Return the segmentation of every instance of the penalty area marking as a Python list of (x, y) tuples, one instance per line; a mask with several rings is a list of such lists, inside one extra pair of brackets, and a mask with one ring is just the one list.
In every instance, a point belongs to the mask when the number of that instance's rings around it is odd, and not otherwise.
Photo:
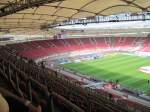
[(143, 66), (145, 67), (141, 67), (138, 69), (142, 72), (150, 74), (150, 66)]

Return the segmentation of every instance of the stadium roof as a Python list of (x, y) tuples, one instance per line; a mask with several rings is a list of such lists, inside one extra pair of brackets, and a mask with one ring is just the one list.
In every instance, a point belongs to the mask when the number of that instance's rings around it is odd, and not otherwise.
[[(150, 0), (60, 0), (62, 1), (57, 0), (60, 2), (42, 4), (42, 5), (35, 7), (19, 11), (17, 11), (13, 14), (1, 17), (0, 18), (0, 28), (5, 29), (9, 29), (11, 33), (12, 32), (24, 31), (27, 32), (31, 30), (33, 31), (37, 31), (39, 30), (41, 25), (45, 24), (49, 24), (57, 22), (61, 22), (66, 20), (89, 17), (94, 16), (101, 15), (103, 16), (129, 12), (134, 13), (145, 11), (150, 11)], [(1, 8), (11, 3), (15, 3), (17, 1), (22, 1), (20, 0), (1, 0), (0, 3), (0, 8)]]

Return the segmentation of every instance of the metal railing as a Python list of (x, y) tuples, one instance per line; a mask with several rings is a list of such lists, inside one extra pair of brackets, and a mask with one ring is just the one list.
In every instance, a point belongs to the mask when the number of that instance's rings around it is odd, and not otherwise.
[(132, 15), (134, 14), (127, 14), (117, 15), (105, 16), (101, 16), (89, 17), (81, 19), (77, 19), (67, 20), (60, 23), (54, 23), (46, 25), (41, 26), (41, 29), (48, 28), (58, 27), (62, 26), (73, 25), (86, 25), (92, 23), (97, 23), (112, 22), (117, 22), (132, 21), (143, 21), (150, 20), (150, 16), (149, 12), (141, 12), (143, 13), (136, 14)]

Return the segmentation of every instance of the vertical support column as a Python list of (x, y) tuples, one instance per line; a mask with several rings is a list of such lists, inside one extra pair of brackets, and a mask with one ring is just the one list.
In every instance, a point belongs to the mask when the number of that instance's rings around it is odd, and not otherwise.
[(5, 72), (4, 60), (2, 62), (2, 67), (4, 74)]
[[(87, 110), (85, 111), (89, 112), (93, 112), (92, 111), (91, 98), (89, 94), (87, 94), (85, 98), (86, 101), (87, 99), (86, 103), (87, 109), (86, 107)], [(88, 89), (89, 92), (91, 92), (91, 89), (89, 88), (85, 88)]]
[(54, 112), (54, 107), (53, 96), (51, 96), (50, 99), (51, 108), (51, 112)]
[(22, 98), (23, 96), (23, 94), (21, 90), (20, 91), (19, 83), (19, 79), (16, 71), (15, 75), (16, 81), (16, 85), (17, 91)]
[(50, 95), (47, 102), (48, 102), (47, 106), (48, 112), (55, 112), (54, 106), (53, 97), (54, 96)]
[(4, 59), (2, 62), (2, 68), (3, 74), (8, 81), (9, 79), (9, 78), (5, 72), (5, 70)]
[(17, 73), (15, 73), (16, 83), (17, 90), (19, 91), (20, 87), (19, 89), (19, 82), (18, 78)]
[(28, 83), (29, 94), (29, 98), (32, 103), (32, 91), (30, 79), (29, 78)]
[(9, 81), (13, 80), (11, 78), (11, 74), (10, 63), (8, 66), (8, 77)]
[(91, 104), (92, 103), (88, 102), (88, 112), (92, 112)]
[(146, 18), (144, 13), (142, 13), (142, 20), (145, 21), (145, 17)]

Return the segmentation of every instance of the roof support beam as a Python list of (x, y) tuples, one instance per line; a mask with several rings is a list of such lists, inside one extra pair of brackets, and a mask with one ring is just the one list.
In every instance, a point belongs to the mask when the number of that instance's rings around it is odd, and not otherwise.
[(136, 0), (131, 1), (123, 0), (119, 0), (122, 1), (128, 4), (129, 6), (131, 4), (137, 7), (143, 11), (148, 11), (148, 9), (141, 6), (133, 2)]
[(48, 3), (52, 3), (61, 1), (65, 1), (63, 0), (17, 0), (13, 3), (10, 3), (0, 8), (0, 17), (12, 14), (17, 12), (23, 10), (30, 8), (37, 7), (44, 4)]

